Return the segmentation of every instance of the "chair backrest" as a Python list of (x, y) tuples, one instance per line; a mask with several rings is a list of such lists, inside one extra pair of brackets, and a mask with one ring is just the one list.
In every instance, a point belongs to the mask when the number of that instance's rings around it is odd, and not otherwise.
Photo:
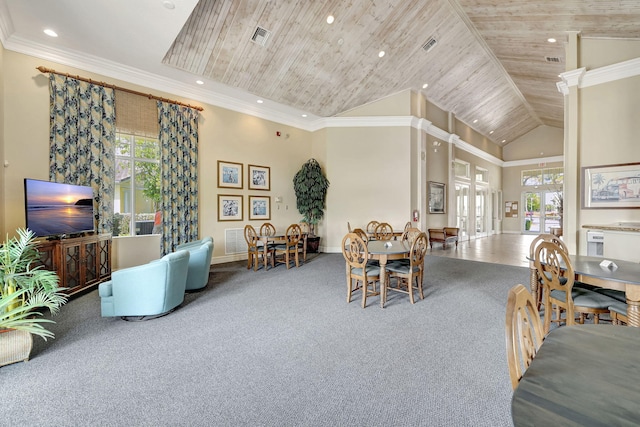
[(286, 236), (287, 244), (289, 247), (296, 246), (296, 248), (302, 236), (302, 230), (298, 224), (291, 224), (286, 231)]
[(574, 270), (568, 255), (558, 244), (548, 241), (543, 241), (537, 245), (534, 256), (534, 264), (539, 278), (541, 279), (543, 288), (543, 301), (545, 309), (544, 326), (545, 334), (550, 330), (551, 311), (551, 291), (557, 290), (565, 293), (565, 298), (564, 303), (566, 310), (566, 324), (570, 325), (574, 324), (574, 314), (572, 294), (572, 289), (574, 284), (575, 276)]
[(458, 236), (459, 234), (459, 228), (457, 227), (444, 227), (443, 229), (447, 237), (452, 236)]
[(416, 238), (422, 233), (419, 229), (414, 227), (410, 227), (410, 228), (404, 230), (404, 231), (400, 239), (410, 245), (412, 245)]
[(356, 228), (351, 232), (357, 234), (360, 238), (366, 242), (368, 241), (368, 237), (365, 231), (360, 228)]
[(376, 240), (391, 240), (393, 237), (393, 229), (390, 224), (386, 223), (380, 223), (375, 229), (374, 235)]
[(522, 284), (518, 284), (509, 290), (506, 311), (506, 346), (509, 371), (512, 387), (516, 388), (524, 372), (529, 366), (541, 345), (544, 337), (539, 313), (532, 296)]
[(409, 221), (405, 224), (403, 232), (404, 231), (408, 231), (407, 230), (412, 227), (412, 223)]
[(343, 237), (342, 244), (342, 253), (347, 263), (352, 269), (357, 268), (363, 269), (363, 273), (366, 269), (366, 266), (368, 259), (367, 241), (355, 233), (348, 233)]
[(424, 265), (424, 259), (426, 255), (428, 246), (428, 240), (426, 234), (420, 231), (411, 244), (410, 259), (410, 263), (411, 267), (418, 267), (422, 268)]
[(310, 232), (310, 227), (309, 223), (305, 222), (301, 222), (298, 224), (303, 234), (309, 234)]
[(566, 245), (558, 236), (548, 233), (541, 233), (535, 237), (532, 241), (530, 245), (530, 250), (529, 254), (531, 259), (535, 259), (535, 251), (537, 246), (542, 242), (552, 242), (558, 244), (565, 253), (569, 253)]
[(369, 222), (366, 227), (366, 232), (374, 235), (376, 227), (379, 225), (379, 222), (374, 220)]
[(266, 222), (268, 223), (263, 223), (260, 228), (260, 234), (264, 236), (271, 236), (275, 235), (276, 230), (274, 226), (270, 223)]
[(254, 249), (257, 245), (257, 233), (254, 227), (248, 224), (244, 227), (244, 237), (246, 242), (250, 249), (253, 247)]

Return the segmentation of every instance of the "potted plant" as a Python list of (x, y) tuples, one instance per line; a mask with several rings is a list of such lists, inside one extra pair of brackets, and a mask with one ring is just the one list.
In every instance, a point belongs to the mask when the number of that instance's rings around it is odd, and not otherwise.
[(317, 251), (319, 240), (315, 233), (317, 224), (324, 216), (326, 193), (329, 186), (329, 182), (325, 176), (320, 165), (316, 160), (312, 158), (302, 165), (300, 169), (295, 175), (293, 181), (298, 211), (303, 215), (302, 221), (309, 224), (309, 236), (307, 240), (307, 251), (312, 252)]
[(18, 237), (11, 238), (0, 244), (0, 366), (28, 359), (32, 344), (32, 334), (41, 336), (44, 340), (55, 337), (53, 333), (42, 325), (53, 321), (42, 317), (44, 309), (48, 309), (52, 314), (56, 314), (67, 299), (59, 286), (59, 278), (55, 272), (47, 270), (37, 264), (39, 257), (35, 235), (31, 230), (17, 229)]

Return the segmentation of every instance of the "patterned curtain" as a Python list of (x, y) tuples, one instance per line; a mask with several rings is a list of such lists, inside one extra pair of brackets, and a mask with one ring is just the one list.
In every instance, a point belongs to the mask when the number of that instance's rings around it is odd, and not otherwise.
[(114, 170), (115, 144), (115, 91), (110, 88), (51, 73), (49, 78), (50, 88), (50, 148), (49, 177), (50, 181), (79, 185), (88, 185), (93, 187), (96, 210), (97, 233), (110, 233), (113, 215), (114, 185), (115, 174)]
[(163, 255), (174, 251), (178, 244), (189, 242), (198, 238), (198, 179), (197, 175), (198, 141), (198, 110), (162, 101), (158, 101), (159, 124), (160, 128), (159, 139), (161, 146), (161, 193), (162, 231), (161, 251)]

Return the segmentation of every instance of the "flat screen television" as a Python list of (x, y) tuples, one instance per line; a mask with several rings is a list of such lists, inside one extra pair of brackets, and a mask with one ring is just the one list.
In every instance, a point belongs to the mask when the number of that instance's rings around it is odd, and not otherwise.
[(89, 186), (85, 186), (51, 182), (25, 178), (24, 183), (26, 227), (34, 232), (38, 236), (52, 236), (75, 235), (94, 231), (93, 189)]

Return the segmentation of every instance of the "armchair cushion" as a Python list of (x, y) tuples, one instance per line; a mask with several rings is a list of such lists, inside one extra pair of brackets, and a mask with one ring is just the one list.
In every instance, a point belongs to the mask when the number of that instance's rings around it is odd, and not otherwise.
[(165, 256), (159, 260), (143, 265), (120, 270), (113, 272), (110, 281), (104, 282), (99, 285), (99, 293), (101, 300), (101, 312), (103, 317), (120, 316), (156, 316), (170, 312), (183, 302), (189, 262), (189, 251), (179, 251)]
[(186, 285), (186, 291), (193, 291), (203, 289), (208, 283), (212, 256), (214, 245), (212, 239), (198, 245), (190, 245), (184, 246), (184, 250), (188, 251), (190, 255), (189, 260), (189, 264)]

